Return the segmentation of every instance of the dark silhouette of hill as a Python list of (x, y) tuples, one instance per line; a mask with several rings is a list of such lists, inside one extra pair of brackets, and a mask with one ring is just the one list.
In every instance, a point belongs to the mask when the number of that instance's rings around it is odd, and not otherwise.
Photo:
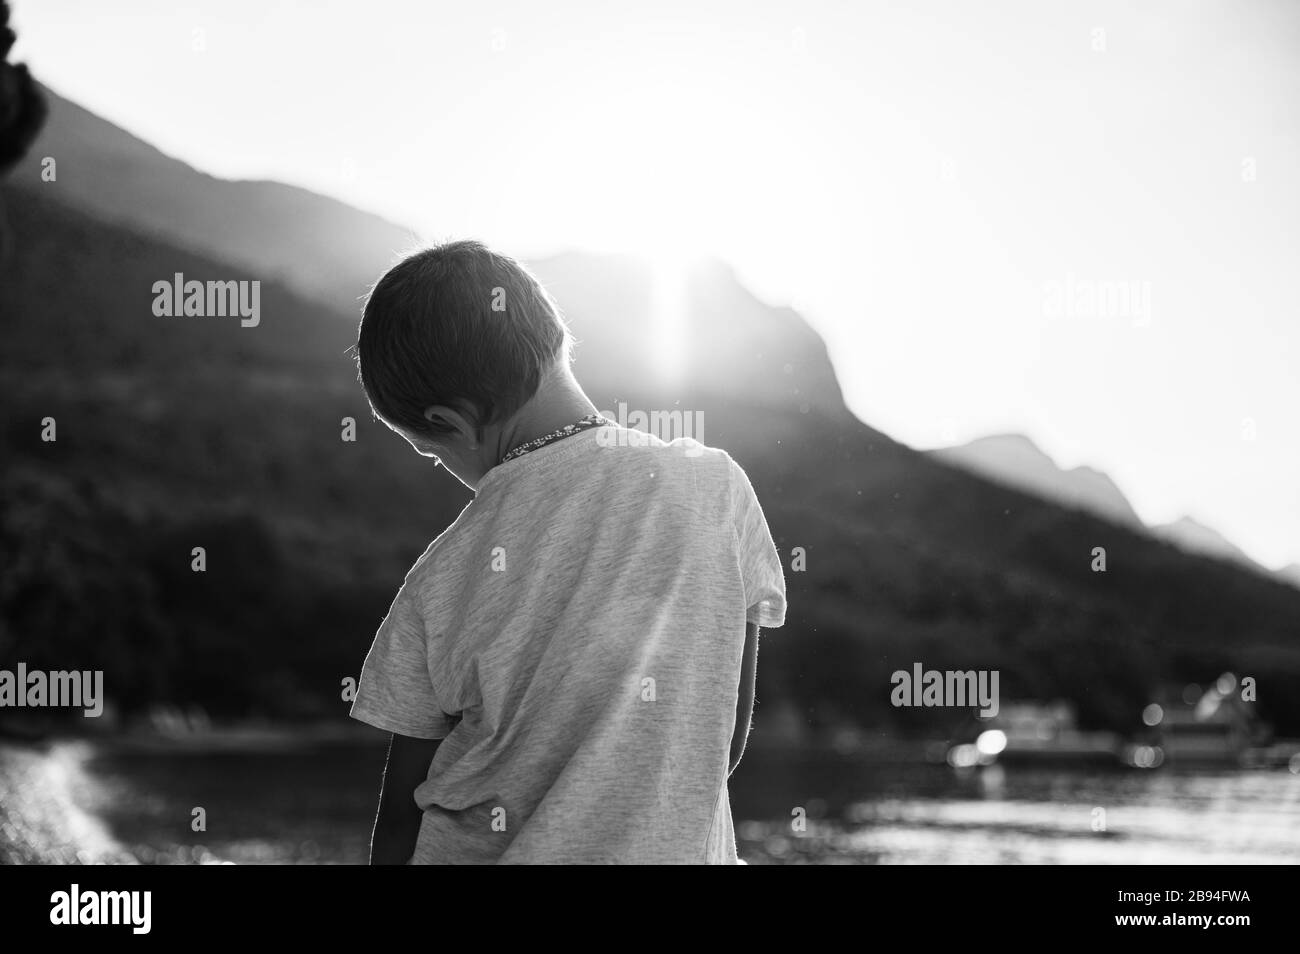
[[(404, 571), (468, 499), (465, 490), (371, 420), (345, 354), (356, 320), (274, 283), (263, 285), (261, 325), (244, 329), (233, 319), (166, 319), (151, 314), (152, 283), (179, 271), (192, 278), (241, 279), (257, 276), (89, 216), (28, 188), (6, 195), (17, 248), (0, 273), (0, 309), (7, 343), (0, 355), (5, 462), (0, 510), (0, 664), (106, 669), (107, 692), (127, 707), (165, 699), (230, 713), (342, 711), (340, 680), (354, 674)], [(1127, 528), (1008, 489), (939, 463), (863, 425), (844, 409), (823, 346), (795, 313), (761, 305), (717, 265), (696, 270), (688, 287), (689, 330), (680, 383), (660, 383), (644, 365), (645, 276), (629, 260), (565, 256), (540, 264), (581, 341), (576, 369), (599, 405), (699, 410), (709, 443), (726, 447), (745, 465), (763, 501), (783, 558), (804, 547), (807, 571), (788, 573), (790, 609), (786, 630), (765, 640), (760, 692), (764, 707), (787, 701), (815, 724), (856, 723), (914, 729), (953, 721), (951, 711), (891, 709), (889, 673), (918, 661), (930, 668), (999, 668), (1003, 697), (1071, 697), (1087, 722), (1131, 728), (1153, 685), (1173, 680), (1203, 681), (1226, 669), (1257, 677), (1262, 713), (1289, 732), (1300, 728), (1300, 592), (1234, 567), (1191, 556)], [(189, 569), (194, 546), (207, 547), (207, 573)], [(357, 419), (357, 442), (339, 439), (344, 416)], [(57, 419), (57, 443), (39, 440), (45, 417)], [(1092, 572), (1093, 547), (1106, 547), (1108, 570)]]
[(1203, 524), (1188, 515), (1168, 523), (1153, 526), (1149, 529), (1154, 535), (1186, 551), (1236, 563), (1259, 574), (1273, 572), (1256, 562), (1247, 554), (1216, 530)]
[[(247, 269), (255, 279), (279, 279), (302, 294), (316, 298), (341, 311), (351, 311), (372, 280), (416, 241), (414, 232), (309, 190), (270, 181), (227, 181), (202, 173), (43, 86), (49, 114), (38, 145), (11, 171), (11, 185), (57, 194), (63, 202), (136, 231)], [(51, 184), (41, 179), (41, 160), (48, 155), (57, 161), (57, 180)]]
[(995, 482), (1026, 491), (1070, 507), (1087, 511), (1112, 522), (1137, 528), (1143, 527), (1142, 522), (1127, 499), (1109, 476), (1091, 467), (1061, 468), (1026, 436), (1017, 434), (1001, 434), (982, 437), (959, 446), (940, 448), (929, 451), (931, 456), (985, 477)]
[[(45, 88), (50, 114), (38, 148), (13, 171), (12, 184), (140, 234), (160, 237), (170, 246), (192, 250), (217, 262), (239, 266), (247, 278), (273, 279), (347, 317), (345, 338), (351, 335), (359, 298), (399, 252), (414, 244), (414, 232), (324, 196), (275, 182), (234, 182), (215, 178), (165, 154), (134, 135)], [(825, 411), (843, 408), (822, 340), (788, 309), (774, 309), (756, 302), (718, 262), (703, 266), (718, 275), (706, 286), (717, 298), (706, 304), (722, 320), (691, 330), (691, 347), (684, 358), (692, 364), (687, 381), (706, 375), (714, 389), (760, 403), (796, 397)], [(650, 377), (663, 344), (650, 326), (653, 292), (650, 273), (633, 261), (609, 257), (597, 264), (587, 258), (562, 256), (537, 266), (560, 299), (576, 288), (592, 313), (621, 315), (619, 321), (586, 322), (584, 336), (593, 338), (589, 350), (619, 353), (618, 363), (590, 362), (591, 374), (607, 373), (612, 389)], [(59, 178), (52, 184), (41, 179), (41, 157), (48, 155), (59, 160)], [(734, 323), (745, 322), (753, 348), (737, 349)], [(332, 328), (322, 340), (334, 341)]]
[(1296, 585), (1298, 577), (1292, 568), (1271, 570), (1259, 564), (1219, 532), (1188, 516), (1166, 524), (1145, 526), (1122, 492), (1108, 475), (1091, 467), (1061, 468), (1025, 435), (1002, 434), (982, 437), (959, 446), (933, 449), (927, 452), (931, 457), (987, 478), (991, 481), (1094, 514), (1105, 520), (1135, 528), (1145, 528), (1146, 532), (1187, 552), (1238, 564), (1257, 574), (1269, 575), (1288, 584)]

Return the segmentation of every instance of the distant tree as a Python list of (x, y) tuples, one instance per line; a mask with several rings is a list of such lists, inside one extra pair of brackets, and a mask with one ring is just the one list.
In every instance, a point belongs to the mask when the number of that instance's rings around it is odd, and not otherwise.
[(34, 141), (45, 120), (47, 108), (43, 95), (25, 65), (8, 63), (8, 58), (16, 37), (8, 25), (10, 13), (8, 2), (0, 0), (0, 176), (8, 173), (26, 153)]

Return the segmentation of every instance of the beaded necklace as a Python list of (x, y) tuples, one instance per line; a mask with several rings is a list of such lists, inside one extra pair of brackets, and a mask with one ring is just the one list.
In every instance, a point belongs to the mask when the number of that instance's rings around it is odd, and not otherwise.
[(598, 414), (592, 414), (584, 417), (578, 421), (564, 426), (547, 434), (520, 444), (508, 452), (501, 460), (503, 464), (526, 453), (592, 427), (612, 425), (612, 422)]

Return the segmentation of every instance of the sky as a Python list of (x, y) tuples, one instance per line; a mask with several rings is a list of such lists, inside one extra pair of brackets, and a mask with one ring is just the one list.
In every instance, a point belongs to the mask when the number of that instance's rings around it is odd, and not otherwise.
[(700, 254), (725, 258), (761, 299), (798, 308), (827, 341), (848, 405), (866, 422), (917, 448), (951, 445), (992, 433), (1024, 432), (1063, 466), (1089, 465), (1110, 473), (1148, 524), (1190, 516), (1219, 530), (1268, 567), (1300, 560), (1300, 52), (1300, 5), (1282, 0), (1159, 0), (1125, 3), (798, 0), (523, 3), (12, 0), (17, 58), (52, 88), (190, 164), (220, 177), (277, 179), (320, 191), (413, 227), (430, 240), (475, 236), (527, 260), (574, 248), (642, 253), (669, 268)]

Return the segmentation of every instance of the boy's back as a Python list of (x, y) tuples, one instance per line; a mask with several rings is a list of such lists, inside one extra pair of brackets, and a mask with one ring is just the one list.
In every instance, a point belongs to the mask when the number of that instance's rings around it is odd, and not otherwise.
[(742, 470), (724, 453), (685, 439), (669, 443), (609, 426), (584, 430), (488, 470), (473, 501), (412, 568), (368, 655), (352, 715), (394, 734), (443, 740), (415, 800), (424, 812), (412, 862), (548, 862), (736, 863), (726, 783), (747, 620), (765, 628), (783, 625), (785, 602), (781, 567), (759, 505)]

